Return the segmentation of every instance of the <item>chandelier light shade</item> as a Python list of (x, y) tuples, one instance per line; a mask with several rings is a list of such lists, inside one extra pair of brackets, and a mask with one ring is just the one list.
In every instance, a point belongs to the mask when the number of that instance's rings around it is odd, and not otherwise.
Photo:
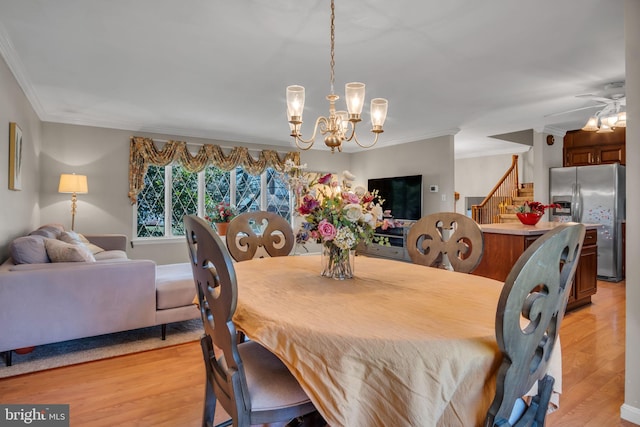
[(71, 224), (71, 230), (74, 230), (74, 224), (77, 207), (77, 194), (84, 194), (88, 193), (88, 188), (87, 177), (84, 175), (78, 175), (74, 174), (61, 174), (60, 177), (58, 192), (61, 193), (72, 193), (71, 203), (71, 213), (72, 217)]
[(358, 82), (346, 83), (345, 88), (345, 99), (347, 111), (340, 110), (336, 111), (336, 102), (340, 97), (334, 93), (335, 72), (334, 67), (335, 13), (334, 0), (331, 0), (330, 55), (330, 66), (331, 72), (330, 77), (331, 89), (330, 93), (326, 98), (329, 102), (329, 117), (320, 116), (316, 120), (312, 136), (308, 139), (302, 138), (301, 129), (305, 98), (305, 90), (303, 86), (297, 85), (288, 86), (286, 90), (287, 111), (291, 134), (297, 147), (302, 150), (308, 150), (313, 146), (318, 130), (324, 137), (325, 145), (331, 148), (332, 153), (336, 149), (341, 152), (343, 142), (352, 140), (361, 147), (366, 148), (373, 146), (377, 142), (379, 134), (383, 132), (383, 126), (387, 115), (388, 101), (382, 98), (371, 99), (370, 110), (372, 127), (371, 131), (375, 134), (373, 142), (363, 145), (358, 139), (356, 132), (356, 124), (361, 121), (361, 115), (365, 100), (365, 84)]

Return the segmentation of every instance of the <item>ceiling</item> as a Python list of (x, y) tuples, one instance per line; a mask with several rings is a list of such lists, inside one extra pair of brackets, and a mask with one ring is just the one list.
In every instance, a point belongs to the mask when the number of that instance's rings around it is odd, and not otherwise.
[[(308, 137), (317, 115), (328, 115), (330, 6), (328, 0), (55, 0), (0, 0), (0, 51), (41, 120), (191, 137), (292, 146), (286, 115), (285, 86), (299, 83), (307, 89), (302, 135)], [(606, 83), (624, 80), (623, 0), (488, 0), (484, 1), (336, 0), (335, 70), (336, 94), (343, 95), (345, 82), (361, 81), (367, 84), (367, 101), (378, 96), (389, 99), (389, 112), (378, 147), (455, 134), (456, 158), (510, 152), (527, 146), (489, 137), (530, 130), (558, 134), (581, 127), (594, 109), (544, 117), (552, 113), (598, 104), (578, 95), (588, 93), (602, 95)], [(364, 143), (372, 139), (368, 112), (364, 112), (359, 134)], [(355, 151), (353, 143), (345, 143), (345, 151)], [(320, 138), (313, 149), (324, 147)]]

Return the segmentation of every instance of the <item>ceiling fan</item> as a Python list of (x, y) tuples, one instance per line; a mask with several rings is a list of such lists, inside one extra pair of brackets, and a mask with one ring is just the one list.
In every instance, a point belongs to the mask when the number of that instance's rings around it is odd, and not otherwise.
[(555, 116), (588, 109), (600, 109), (589, 118), (582, 130), (589, 131), (595, 131), (599, 133), (606, 133), (613, 132), (612, 128), (619, 127), (626, 127), (626, 97), (624, 92), (625, 86), (625, 82), (612, 82), (604, 86), (604, 95), (584, 94), (575, 96), (579, 98), (588, 98), (598, 104), (568, 110), (556, 113), (550, 114), (544, 117)]

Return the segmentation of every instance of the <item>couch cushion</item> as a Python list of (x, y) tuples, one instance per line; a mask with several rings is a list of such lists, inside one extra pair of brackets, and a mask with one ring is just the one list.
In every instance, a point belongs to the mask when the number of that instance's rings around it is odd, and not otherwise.
[(62, 231), (58, 237), (58, 239), (71, 244), (81, 244), (86, 246), (90, 250), (93, 255), (95, 255), (104, 251), (104, 249), (98, 246), (91, 243), (82, 235), (73, 231)]
[(25, 236), (14, 239), (10, 246), (10, 252), (15, 264), (49, 263), (50, 260), (47, 254), (44, 241), (45, 237), (38, 235), (34, 235), (30, 236)]
[(161, 265), (156, 266), (156, 306), (158, 310), (187, 306), (193, 304), (195, 292), (196, 292), (191, 267), (189, 263)]
[(96, 261), (115, 260), (124, 260), (128, 259), (126, 252), (121, 250), (112, 250), (106, 251), (102, 251), (94, 254)]
[(52, 262), (94, 262), (96, 261), (93, 255), (84, 245), (77, 245), (71, 244), (55, 239), (45, 239), (45, 247), (48, 255)]

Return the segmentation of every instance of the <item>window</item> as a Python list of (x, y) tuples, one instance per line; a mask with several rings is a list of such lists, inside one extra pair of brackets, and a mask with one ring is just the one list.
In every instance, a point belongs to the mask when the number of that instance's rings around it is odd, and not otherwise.
[(144, 178), (144, 188), (138, 195), (137, 201), (136, 220), (137, 227), (136, 236), (142, 238), (184, 236), (183, 215), (196, 214), (203, 217), (210, 214), (218, 203), (223, 201), (236, 206), (238, 213), (259, 210), (264, 210), (276, 213), (291, 221), (291, 209), (289, 193), (286, 183), (280, 178), (280, 174), (272, 168), (268, 168), (261, 175), (255, 176), (249, 174), (240, 167), (228, 172), (212, 166), (207, 167), (201, 173), (190, 173), (180, 165), (160, 166), (150, 165)]

